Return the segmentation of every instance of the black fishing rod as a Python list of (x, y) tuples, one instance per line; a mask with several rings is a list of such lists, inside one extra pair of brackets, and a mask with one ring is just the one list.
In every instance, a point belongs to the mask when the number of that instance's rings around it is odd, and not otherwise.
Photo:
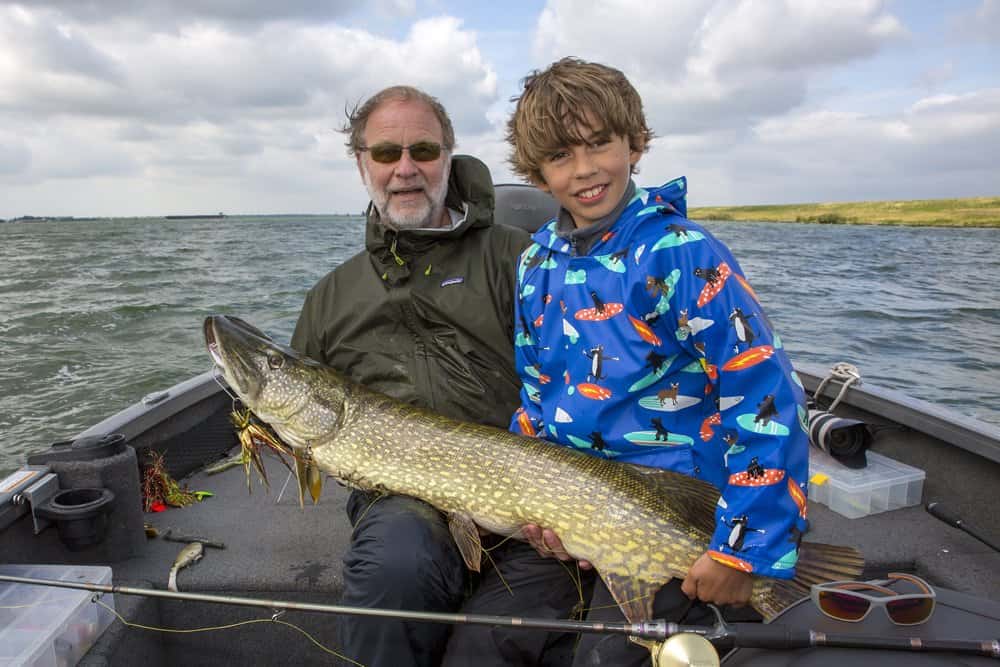
[(265, 608), (270, 610), (307, 611), (334, 614), (388, 618), (411, 621), (516, 627), (563, 632), (590, 632), (620, 634), (658, 641), (665, 639), (669, 636), (666, 621), (656, 620), (638, 623), (618, 622), (598, 622), (510, 617), (490, 615), (411, 611), (298, 602), (233, 596), (170, 591), (115, 585), (110, 585), (32, 578), (0, 574), (0, 582), (6, 582), (67, 588), (96, 592), (120, 594)]
[(979, 531), (965, 523), (965, 521), (955, 514), (946, 509), (940, 502), (930, 502), (925, 507), (927, 512), (945, 523), (963, 531), (994, 550), (1000, 552), (1000, 547), (982, 535)]
[(850, 633), (832, 633), (806, 629), (793, 628), (777, 623), (728, 623), (723, 619), (720, 611), (713, 605), (709, 605), (716, 615), (716, 624), (708, 628), (697, 626), (686, 626), (682, 631), (700, 634), (717, 648), (724, 651), (734, 648), (753, 648), (783, 650), (803, 648), (847, 648), (893, 650), (925, 652), (953, 652), (971, 654), (1000, 659), (1000, 639), (969, 640), (965, 639), (925, 639), (918, 637), (854, 634)]
[[(1000, 659), (1000, 639), (967, 640), (963, 639), (924, 639), (917, 637), (899, 637), (830, 633), (791, 628), (780, 624), (726, 623), (718, 609), (710, 605), (716, 616), (716, 624), (712, 626), (682, 625), (659, 620), (636, 623), (580, 621), (383, 609), (169, 591), (114, 585), (108, 585), (0, 575), (0, 581), (5, 582), (85, 590), (100, 593), (108, 593), (265, 608), (269, 610), (308, 611), (333, 614), (388, 618), (410, 621), (499, 626), (552, 631), (619, 634), (663, 643), (655, 655), (657, 664), (678, 664), (667, 655), (672, 643), (701, 639), (718, 653), (734, 648), (756, 648), (782, 650), (817, 647), (855, 648), (928, 652), (953, 652), (977, 655)], [(687, 643), (684, 650), (697, 649), (694, 645)]]

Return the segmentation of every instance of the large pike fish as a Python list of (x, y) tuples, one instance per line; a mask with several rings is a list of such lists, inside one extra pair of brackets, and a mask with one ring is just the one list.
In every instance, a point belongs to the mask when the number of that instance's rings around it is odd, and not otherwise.
[[(630, 622), (651, 620), (653, 594), (673, 577), (684, 577), (695, 560), (706, 551), (714, 526), (718, 490), (710, 484), (685, 475), (589, 456), (573, 449), (486, 426), (456, 421), (403, 403), (350, 382), (333, 369), (303, 357), (241, 320), (217, 315), (206, 319), (203, 332), (210, 354), (230, 388), (295, 451), (300, 469), (314, 466), (353, 487), (418, 497), (446, 513), (452, 534), (469, 568), (479, 570), (481, 552), (478, 525), (497, 534), (514, 535), (527, 523), (554, 529), (571, 555), (592, 562)], [(856, 578), (864, 565), (856, 549), (802, 542), (795, 580), (755, 578), (751, 604), (767, 619), (808, 593), (809, 583)], [(307, 484), (304, 474), (300, 476), (300, 489)]]

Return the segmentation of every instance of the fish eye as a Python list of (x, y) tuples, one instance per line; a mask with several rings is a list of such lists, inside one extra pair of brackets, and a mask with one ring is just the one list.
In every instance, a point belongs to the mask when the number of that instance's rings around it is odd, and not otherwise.
[(275, 351), (272, 351), (267, 354), (267, 358), (268, 366), (273, 369), (278, 369), (282, 367), (284, 363), (284, 357), (279, 353)]

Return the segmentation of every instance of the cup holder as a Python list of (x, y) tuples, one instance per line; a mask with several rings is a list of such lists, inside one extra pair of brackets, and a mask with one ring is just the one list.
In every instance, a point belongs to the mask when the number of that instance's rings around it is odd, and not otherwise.
[(60, 538), (66, 547), (72, 551), (79, 551), (100, 543), (104, 538), (107, 526), (107, 513), (111, 510), (114, 494), (111, 490), (102, 488), (79, 488), (63, 490), (57, 493), (36, 510), (37, 514), (56, 523)]

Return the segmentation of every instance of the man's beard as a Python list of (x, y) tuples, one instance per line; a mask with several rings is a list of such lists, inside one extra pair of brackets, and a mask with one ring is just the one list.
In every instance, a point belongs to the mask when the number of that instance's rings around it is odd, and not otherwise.
[(405, 212), (392, 212), (390, 201), (390, 196), (387, 190), (377, 190), (373, 184), (367, 165), (362, 161), (361, 167), (363, 182), (374, 205), (380, 216), (381, 223), (395, 230), (427, 228), (436, 228), (442, 226), (441, 218), (447, 193), (450, 170), (450, 159), (446, 164), (441, 180), (435, 190), (423, 190), (426, 201), (420, 206)]

